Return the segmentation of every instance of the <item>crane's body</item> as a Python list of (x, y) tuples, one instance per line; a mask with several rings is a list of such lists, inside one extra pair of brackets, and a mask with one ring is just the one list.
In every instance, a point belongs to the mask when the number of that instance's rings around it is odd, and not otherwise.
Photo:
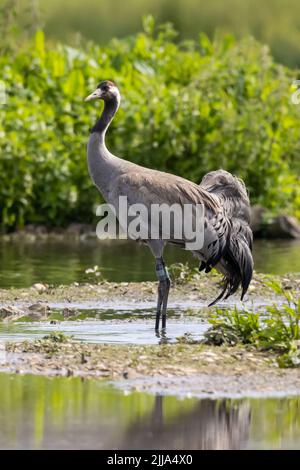
[[(250, 216), (250, 205), (246, 190), (242, 181), (222, 170), (209, 173), (204, 177), (200, 185), (175, 175), (143, 167), (113, 155), (105, 146), (105, 133), (119, 106), (120, 96), (118, 89), (111, 81), (101, 83), (95, 91), (85, 100), (103, 99), (105, 103), (104, 111), (92, 130), (89, 140), (87, 152), (89, 172), (94, 183), (108, 203), (114, 206), (118, 216), (119, 196), (126, 196), (129, 205), (142, 204), (150, 210), (151, 205), (156, 204), (181, 205), (190, 204), (194, 206), (200, 204), (205, 208), (204, 225), (204, 242), (202, 248), (193, 251), (200, 261), (200, 270), (205, 269), (207, 273), (214, 266), (225, 275), (224, 289), (216, 301), (233, 293), (242, 285), (242, 298), (252, 278), (253, 262), (251, 253), (252, 243), (252, 233), (249, 226)], [(173, 243), (184, 248), (187, 239), (151, 239), (150, 237), (143, 240), (148, 245), (156, 259), (156, 272), (159, 282), (157, 311), (155, 329), (159, 328), (160, 316), (162, 312), (162, 328), (166, 327), (166, 312), (170, 280), (163, 259), (163, 251), (166, 243)]]

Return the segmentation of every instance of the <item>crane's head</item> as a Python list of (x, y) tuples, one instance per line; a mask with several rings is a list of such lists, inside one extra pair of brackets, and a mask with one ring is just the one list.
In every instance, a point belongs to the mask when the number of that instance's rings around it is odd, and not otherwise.
[(94, 92), (93, 91), (90, 95), (85, 98), (85, 101), (90, 101), (98, 99), (101, 99), (105, 101), (109, 101), (113, 99), (117, 99), (117, 101), (120, 101), (120, 95), (119, 91), (117, 87), (112, 81), (106, 80), (107, 81), (102, 81), (97, 87)]

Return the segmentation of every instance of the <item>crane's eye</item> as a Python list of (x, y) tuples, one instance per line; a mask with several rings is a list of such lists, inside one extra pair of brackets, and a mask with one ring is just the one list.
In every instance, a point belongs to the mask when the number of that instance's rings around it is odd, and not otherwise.
[(105, 85), (103, 86), (102, 87), (102, 91), (107, 92), (109, 89), (110, 88), (106, 85)]

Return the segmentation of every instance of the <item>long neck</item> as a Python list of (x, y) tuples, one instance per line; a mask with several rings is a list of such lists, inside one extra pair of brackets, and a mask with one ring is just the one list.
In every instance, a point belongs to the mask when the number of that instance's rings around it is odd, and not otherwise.
[(112, 177), (115, 171), (119, 166), (116, 167), (115, 161), (117, 158), (112, 155), (107, 149), (105, 143), (105, 134), (118, 108), (120, 100), (116, 97), (106, 102), (102, 114), (92, 129), (88, 145), (87, 154), (89, 171), (92, 179), (95, 184), (99, 189), (106, 200), (108, 196)]
[(108, 128), (119, 106), (119, 100), (115, 97), (114, 97), (108, 101), (105, 101), (105, 104), (104, 109), (100, 117), (94, 126), (91, 130), (91, 134), (95, 132), (100, 134), (102, 142), (104, 143), (105, 135)]

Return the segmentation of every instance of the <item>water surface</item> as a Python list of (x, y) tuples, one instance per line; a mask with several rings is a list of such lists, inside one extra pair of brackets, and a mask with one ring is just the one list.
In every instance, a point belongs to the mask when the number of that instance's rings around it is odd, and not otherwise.
[(104, 382), (74, 378), (50, 378), (29, 375), (21, 376), (1, 373), (0, 378), (0, 449), (126, 449), (248, 449), (299, 449), (300, 435), (300, 397), (279, 399), (274, 398), (260, 399), (219, 399), (177, 398), (173, 396), (152, 395), (139, 392), (125, 393)]
[[(0, 288), (19, 287), (28, 287), (37, 281), (52, 284), (68, 284), (76, 281), (80, 282), (90, 279), (85, 273), (86, 269), (98, 265), (105, 278), (110, 281), (147, 281), (156, 279), (154, 261), (149, 249), (132, 241), (123, 241), (117, 240), (100, 242), (96, 240), (78, 242), (69, 240), (64, 242), (44, 242), (38, 241), (31, 243), (0, 242)], [(254, 258), (256, 271), (271, 274), (300, 273), (300, 241), (275, 241), (257, 240), (254, 244)], [(165, 256), (167, 264), (178, 262), (188, 262), (192, 266), (197, 266), (197, 261), (189, 252), (172, 247), (166, 247)]]
[[(164, 336), (156, 335), (154, 329), (155, 309), (149, 309), (125, 310), (120, 311), (111, 309), (107, 310), (98, 309), (78, 310), (78, 315), (82, 319), (61, 321), (55, 320), (41, 321), (0, 322), (0, 344), (9, 341), (18, 341), (39, 339), (52, 332), (60, 331), (76, 340), (92, 343), (127, 344), (158, 344), (162, 342), (172, 343), (176, 341), (178, 337), (188, 334), (191, 339), (200, 340), (209, 326), (208, 319), (200, 315), (198, 310), (170, 309), (168, 313), (168, 325), (167, 332)], [(57, 315), (62, 311), (58, 310), (53, 313)]]

